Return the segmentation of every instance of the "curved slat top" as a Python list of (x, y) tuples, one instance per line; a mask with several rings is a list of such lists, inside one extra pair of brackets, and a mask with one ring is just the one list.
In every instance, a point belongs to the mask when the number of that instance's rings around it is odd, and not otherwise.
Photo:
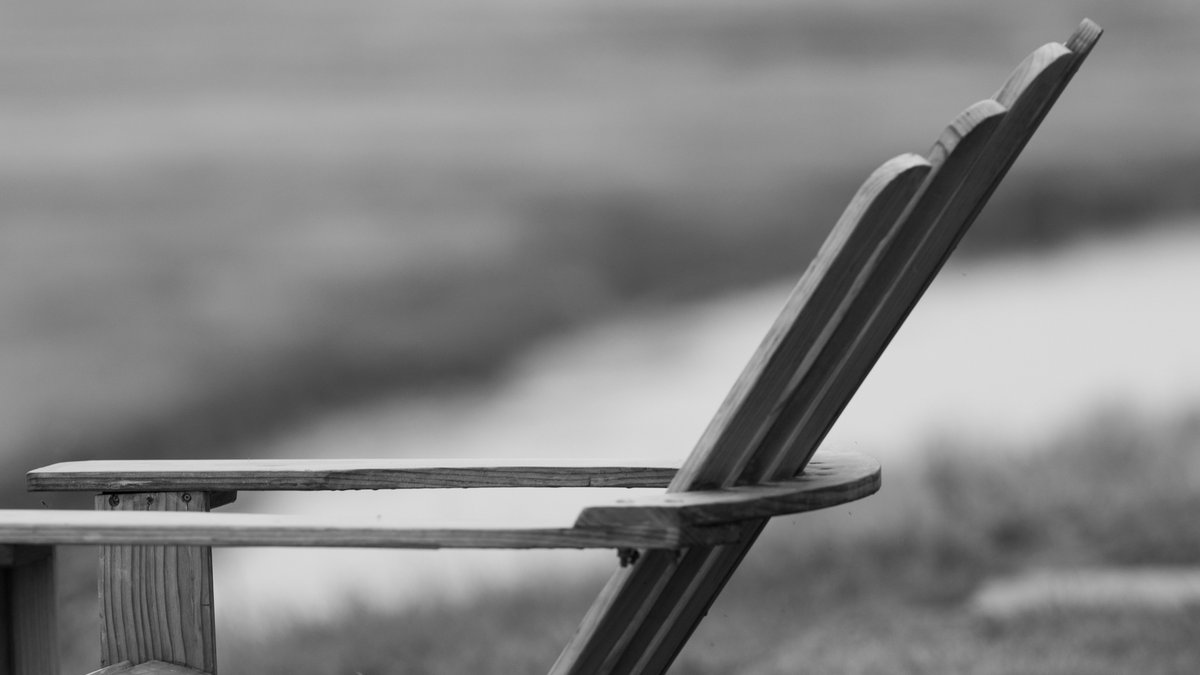
[(995, 100), (1009, 108), (1015, 103), (1018, 96), (1028, 89), (1031, 84), (1040, 77), (1044, 77), (1043, 73), (1059, 64), (1064, 66), (1074, 59), (1074, 54), (1066, 47), (1058, 43), (1053, 42), (1042, 46), (1030, 54), (1017, 67), (994, 96)]
[(970, 198), (963, 204), (968, 177), (1006, 113), (1004, 107), (989, 99), (973, 104), (954, 118), (939, 135), (930, 158), (931, 170), (918, 195), (907, 205), (871, 266), (864, 268), (841, 320), (830, 328), (832, 334), (815, 365), (805, 373), (740, 478), (742, 484), (789, 478), (804, 467), (903, 321), (940, 266), (951, 240), (958, 236), (961, 220), (954, 213), (973, 204)]
[[(985, 99), (966, 108), (945, 127), (928, 154), (930, 163), (934, 172), (940, 172), (942, 168), (950, 159), (955, 150), (969, 135), (983, 133), (983, 142), (994, 129), (986, 130), (989, 125), (994, 125), (1007, 110), (1003, 104), (994, 99)], [(960, 174), (952, 178), (956, 186), (961, 184), (966, 178), (965, 172), (970, 169), (970, 165), (959, 168)]]
[(806, 372), (817, 362), (834, 329), (858, 291), (864, 269), (873, 264), (897, 217), (919, 189), (929, 171), (929, 162), (915, 154), (903, 154), (883, 164), (864, 182), (790, 296), (775, 323), (743, 371), (669, 488), (673, 492), (724, 487), (733, 484), (777, 419), (784, 404)]
[[(928, 200), (932, 189), (924, 189), (924, 209), (930, 216), (910, 239), (918, 245), (891, 257), (889, 267), (900, 275), (874, 279), (874, 285), (903, 290), (881, 306), (890, 317), (870, 318), (864, 328), (837, 329), (843, 340), (862, 344), (845, 352), (828, 368), (843, 371), (833, 379), (810, 379), (816, 406), (799, 405), (791, 424), (773, 424), (769, 437), (760, 442), (773, 450), (756, 453), (741, 473), (743, 482), (774, 478), (803, 468), (809, 454), (856, 388), (857, 374), (870, 367), (890, 337), (987, 199), (1099, 35), (1099, 29), (1086, 19), (1069, 41), (1073, 52), (1052, 67), (1023, 74), (1031, 84), (1015, 84), (998, 104), (1008, 111), (988, 117), (990, 130), (977, 135), (988, 143), (962, 143), (950, 154), (963, 156), (958, 168), (947, 171), (950, 157), (928, 179), (929, 188), (939, 181), (948, 200)], [(679, 557), (653, 551), (631, 568), (619, 570), (593, 605), (551, 671), (555, 675), (580, 675), (598, 672), (633, 672), (649, 675), (665, 672), (757, 535), (753, 531), (735, 545), (710, 549), (691, 549)], [(789, 399), (806, 399), (804, 392), (795, 392)], [(680, 477), (689, 472), (685, 463)], [(862, 311), (872, 310), (865, 302)]]
[(1086, 57), (1091, 51), (1103, 33), (1103, 29), (1090, 19), (1084, 18), (1076, 29), (1066, 42), (1066, 47), (1074, 53), (1082, 57)]
[(512, 487), (665, 487), (677, 471), (675, 462), (644, 460), (591, 460), (531, 459), (494, 460), (472, 459), (331, 459), (327, 460), (166, 460), (144, 461), (127, 460), (67, 462), (36, 469), (27, 474), (27, 487), (33, 491), (155, 492), (180, 491), (284, 491)]
[(600, 529), (480, 526), (437, 524), (416, 528), (399, 525), (377, 517), (323, 518), (266, 514), (164, 511), (7, 510), (0, 510), (0, 542), (36, 545), (126, 545), (244, 547), (303, 547), (429, 549), (454, 548), (500, 549), (571, 548), (676, 548), (702, 544), (729, 543), (737, 534), (720, 527), (689, 530), (678, 528), (645, 526)]

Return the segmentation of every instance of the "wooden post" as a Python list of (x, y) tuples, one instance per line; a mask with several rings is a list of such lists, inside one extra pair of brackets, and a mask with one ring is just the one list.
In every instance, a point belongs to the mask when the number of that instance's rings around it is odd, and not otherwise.
[[(184, 666), (216, 675), (211, 546), (101, 546), (100, 550), (99, 583), (101, 626), (101, 665), (107, 667), (127, 660), (135, 664), (158, 661)], [(226, 502), (226, 495), (203, 492), (102, 493), (96, 497), (96, 510), (123, 511), (205, 511)]]
[(54, 572), (54, 548), (50, 546), (22, 546), (0, 545), (0, 675), (40, 675), (59, 672), (56, 614), (56, 594)]

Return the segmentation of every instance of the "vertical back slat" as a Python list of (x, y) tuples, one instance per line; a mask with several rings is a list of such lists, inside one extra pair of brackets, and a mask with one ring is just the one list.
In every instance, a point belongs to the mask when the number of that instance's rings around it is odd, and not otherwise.
[[(828, 340), (812, 358), (813, 366), (805, 371), (743, 473), (740, 482), (760, 482), (764, 479), (780, 477), (779, 465), (793, 462), (807, 461), (837, 414), (830, 415), (830, 402), (840, 395), (848, 398), (862, 381), (849, 379), (836, 365), (850, 362), (860, 366), (862, 378), (870, 368), (860, 343), (846, 339), (867, 329), (884, 299), (883, 291), (898, 274), (896, 259), (903, 259), (920, 246), (937, 215), (959, 194), (973, 165), (980, 159), (1006, 111), (990, 99), (971, 106), (948, 125), (931, 154), (932, 170), (917, 195), (897, 217), (897, 224), (856, 285), (858, 290)], [(622, 655), (615, 673), (651, 673), (665, 670), (738, 565), (767, 521), (746, 525), (754, 528), (751, 535), (741, 542), (714, 549), (689, 550), (685, 557), (699, 559), (691, 564), (705, 572), (694, 577), (680, 574), (666, 584), (665, 602), (651, 612), (652, 619), (643, 623)]]
[[(801, 469), (909, 312), (1099, 37), (1099, 28), (1086, 19), (1068, 41), (1072, 49), (1049, 44), (1024, 61), (992, 102), (983, 102), (951, 125), (930, 154), (938, 170), (904, 216), (899, 242), (887, 248), (878, 275), (853, 286), (849, 299), (823, 314), (828, 323), (807, 330), (821, 339), (805, 343), (810, 348), (818, 343), (835, 345), (834, 354), (813, 358), (789, 340), (789, 327), (803, 315), (819, 283), (802, 281), (792, 300), (671, 487), (684, 490), (727, 484), (738, 477), (745, 482), (792, 475)], [(746, 535), (739, 544), (688, 550), (679, 555), (651, 551), (635, 567), (619, 571), (609, 583), (551, 673), (660, 673), (665, 671), (766, 523), (745, 523)], [(990, 129), (977, 134), (991, 142), (961, 141), (984, 120)], [(771, 371), (778, 362), (793, 364), (787, 376)], [(1002, 116), (997, 109), (1012, 108)]]
[(860, 188), (794, 290), (781, 313), (691, 453), (670, 484), (668, 492), (724, 487), (732, 484), (781, 410), (780, 404), (808, 368), (855, 297), (864, 269), (873, 263), (899, 214), (917, 191), (929, 169), (928, 162), (913, 154), (896, 157), (878, 168)]
[[(893, 249), (891, 257), (863, 296), (878, 296), (878, 287), (887, 287), (887, 298), (875, 305), (877, 315), (858, 336), (851, 332), (856, 319), (847, 319), (833, 341), (840, 345), (852, 340), (859, 344), (836, 365), (837, 375), (823, 380), (839, 388), (814, 398), (821, 403), (810, 422), (819, 428), (811, 430), (794, 421), (791, 435), (781, 424), (767, 441), (785, 447), (795, 444), (799, 428), (811, 435), (801, 447), (775, 456), (786, 458), (774, 467), (750, 467), (745, 482), (792, 475), (801, 469), (911, 309), (990, 196), (1099, 37), (1099, 29), (1086, 20), (1068, 42), (1079, 45), (1082, 53), (1073, 53), (1053, 43), (1038, 50), (1019, 66), (998, 95), (1010, 107), (950, 201), (942, 209), (930, 208), (928, 199), (918, 198), (906, 219), (908, 228), (927, 227), (922, 243), (910, 251), (902, 251), (906, 237)], [(622, 672), (658, 672), (665, 669), (728, 578), (708, 580), (706, 598), (702, 594), (685, 602), (690, 609), (674, 612), (667, 636), (657, 648), (639, 657), (645, 667)], [(750, 546), (750, 541), (707, 554), (720, 562), (709, 566), (730, 575)], [(931, 161), (941, 166), (948, 146), (945, 140), (954, 138), (953, 124), (931, 153)], [(936, 170), (930, 181), (931, 187), (945, 171)]]
[[(792, 475), (801, 470), (869, 371), (1011, 167), (1100, 35), (1096, 25), (1086, 19), (1068, 41), (1081, 47), (1078, 54), (1054, 42), (1035, 50), (1012, 74), (997, 94), (997, 103), (1009, 109), (954, 194), (940, 207), (937, 200), (917, 199), (904, 227), (924, 232), (919, 242), (904, 237), (900, 241), (917, 244), (909, 250), (893, 250), (866, 295), (882, 294), (875, 305), (875, 314), (859, 333), (844, 329), (837, 337), (838, 343), (855, 343), (851, 355), (837, 364), (838, 375), (830, 380), (837, 388), (821, 398), (823, 410), (814, 415), (823, 429), (805, 448), (779, 455), (785, 459), (774, 467), (760, 468), (757, 474), (745, 476), (747, 482)], [(939, 166), (947, 148), (944, 135), (929, 154), (931, 162)], [(931, 179), (931, 184), (938, 180), (938, 170)], [(782, 435), (785, 431), (781, 426), (775, 433)]]
[[(786, 372), (782, 365), (799, 360), (829, 339), (829, 326), (837, 323), (861, 278), (863, 269), (874, 262), (897, 217), (918, 190), (928, 172), (928, 162), (914, 155), (903, 155), (884, 164), (864, 183), (796, 288), (780, 316), (671, 486), (676, 491), (731, 484), (779, 411), (779, 401), (795, 383), (794, 372)], [(648, 614), (673, 604), (674, 589), (668, 589), (671, 579), (696, 578), (706, 564), (703, 557), (684, 553), (646, 551), (634, 566), (619, 570), (601, 594), (551, 672), (556, 673), (609, 672)]]
[[(818, 360), (818, 365), (793, 393), (785, 405), (786, 413), (773, 427), (738, 482), (753, 483), (794, 475), (810, 458), (844, 406), (861, 383), (904, 316), (885, 312), (893, 291), (909, 279), (924, 280), (921, 275), (937, 273), (933, 268), (909, 264), (916, 255), (928, 255), (932, 232), (957, 228), (957, 223), (942, 216), (959, 204), (974, 199), (975, 193), (969, 189), (971, 171), (986, 155), (994, 134), (1007, 113), (1001, 104), (987, 99), (967, 108), (946, 127), (930, 153), (931, 175), (899, 220), (896, 233), (868, 278), (864, 279), (859, 295)], [(880, 330), (885, 335), (870, 343), (863, 339)]]

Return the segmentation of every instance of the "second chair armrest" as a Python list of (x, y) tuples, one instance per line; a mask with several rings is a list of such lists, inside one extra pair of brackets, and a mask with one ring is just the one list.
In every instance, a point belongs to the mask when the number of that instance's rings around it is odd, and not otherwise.
[[(224, 514), (184, 511), (40, 511), (0, 510), (0, 543), (40, 545), (151, 545), (435, 548), (682, 548), (733, 543), (746, 534), (736, 523), (828, 507), (863, 498), (880, 488), (880, 467), (872, 458), (852, 453), (820, 453), (802, 475), (788, 481), (715, 490), (670, 493), (643, 499), (624, 500), (584, 509), (572, 528), (492, 526), (480, 527), (430, 523), (416, 529), (380, 517), (329, 518), (260, 514)], [(124, 498), (112, 494), (113, 502)]]
[(467, 526), (457, 523), (431, 523), (417, 528), (378, 517), (320, 517), (266, 514), (166, 511), (10, 510), (0, 510), (0, 543), (23, 545), (130, 545), (233, 547), (294, 547), (428, 549), (456, 548), (491, 549), (684, 548), (695, 545), (714, 545), (735, 542), (740, 530), (723, 526), (687, 528), (641, 524), (627, 526), (579, 528), (523, 527), (512, 525)]

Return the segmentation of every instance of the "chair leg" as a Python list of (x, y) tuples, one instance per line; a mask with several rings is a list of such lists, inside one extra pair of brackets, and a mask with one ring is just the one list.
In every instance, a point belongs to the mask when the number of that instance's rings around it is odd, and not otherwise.
[(22, 546), (0, 545), (0, 675), (41, 675), (58, 672), (58, 657), (54, 563), (54, 548), (50, 546)]
[[(157, 660), (216, 675), (216, 656), (213, 601), (211, 548), (198, 546), (101, 546), (100, 550), (99, 581), (101, 623), (101, 665), (108, 666), (127, 661), (136, 664)], [(209, 493), (170, 492), (166, 493), (126, 493), (97, 495), (97, 510), (158, 511), (208, 511), (217, 500)]]

